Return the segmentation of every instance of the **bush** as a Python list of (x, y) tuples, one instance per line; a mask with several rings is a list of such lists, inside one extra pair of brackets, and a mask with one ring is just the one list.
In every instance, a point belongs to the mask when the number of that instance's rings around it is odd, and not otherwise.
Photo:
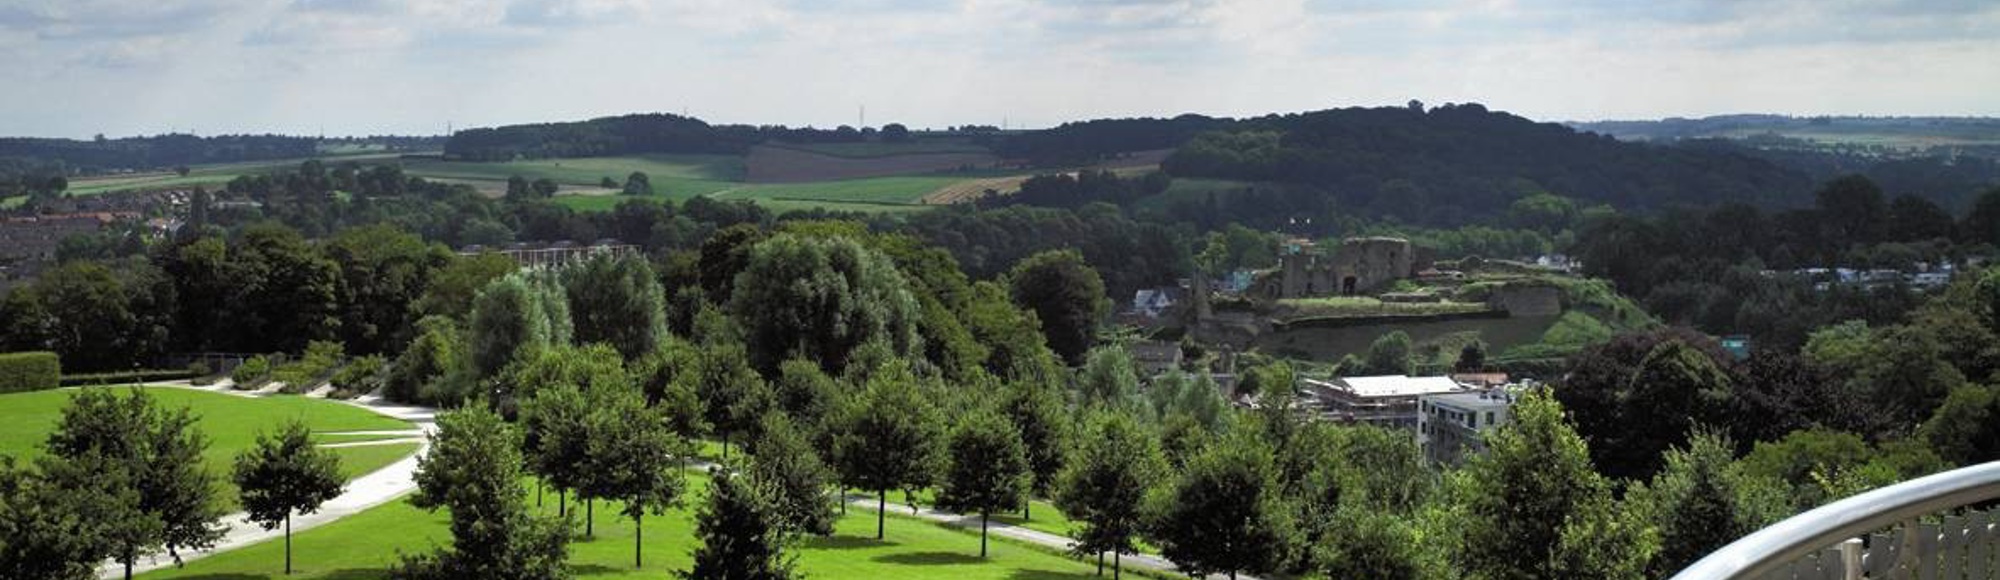
[(32, 352), (0, 353), (0, 393), (24, 392), (51, 389), (59, 385), (61, 377), (59, 356), (52, 352), (40, 351)]
[(145, 369), (137, 370), (62, 376), (60, 382), (61, 386), (75, 386), (121, 384), (188, 379), (196, 376), (184, 369)]
[(340, 343), (325, 341), (312, 341), (298, 361), (280, 367), (273, 371), (272, 379), (284, 383), (283, 392), (291, 394), (301, 393), (327, 377), (332, 370), (337, 366), (344, 355), (344, 348)]
[(258, 384), (266, 380), (271, 373), (271, 362), (267, 356), (260, 355), (251, 358), (238, 365), (230, 374), (236, 389), (252, 390)]
[(330, 381), (336, 392), (345, 391), (351, 395), (347, 397), (375, 391), (384, 385), (386, 378), (387, 360), (383, 357), (376, 354), (355, 359), (335, 372)]

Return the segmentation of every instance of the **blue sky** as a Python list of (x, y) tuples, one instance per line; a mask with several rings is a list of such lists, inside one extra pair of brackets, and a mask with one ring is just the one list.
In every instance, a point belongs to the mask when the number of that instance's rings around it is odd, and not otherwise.
[(1233, 116), (1345, 106), (1474, 101), (1546, 121), (1766, 112), (1821, 114), (2000, 115), (2000, 2), (1967, 0), (1670, 0), (1585, 3), (1527, 0), (0, 0), (0, 125), (0, 134), (83, 137), (167, 132), (440, 133), (450, 123), (460, 128), (647, 111), (686, 112), (711, 121), (829, 126), (854, 122), (863, 104), (871, 126), (896, 120), (917, 127), (975, 123), (1038, 127), (1075, 119), (1195, 112)]

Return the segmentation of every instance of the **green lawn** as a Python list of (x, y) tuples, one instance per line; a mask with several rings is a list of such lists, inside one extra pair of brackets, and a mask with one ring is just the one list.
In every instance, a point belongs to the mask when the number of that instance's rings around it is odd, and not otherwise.
[[(302, 418), (314, 431), (375, 430), (413, 430), (412, 424), (375, 414), (371, 411), (336, 402), (292, 396), (253, 398), (176, 388), (148, 388), (156, 403), (168, 408), (189, 407), (200, 419), (200, 428), (211, 442), (202, 459), (211, 473), (226, 474), (238, 452), (251, 446), (259, 433), (272, 432), (292, 417)], [(23, 464), (43, 454), (42, 445), (74, 390), (60, 390), (0, 395), (0, 455), (11, 455)], [(352, 477), (378, 469), (414, 451), (415, 444), (336, 448)], [(348, 438), (322, 437), (326, 442), (361, 440), (353, 436)], [(224, 494), (227, 502), (234, 505), (233, 486)]]
[[(1093, 578), (1094, 566), (1037, 548), (994, 539), (989, 560), (977, 559), (977, 534), (891, 514), (887, 521), (886, 540), (873, 540), (875, 513), (852, 508), (839, 522), (834, 537), (807, 539), (797, 547), (798, 568), (812, 578), (884, 580), (948, 578), (955, 580), (1053, 580)], [(294, 537), (295, 578), (356, 580), (386, 577), (384, 567), (396, 560), (396, 553), (418, 553), (449, 542), (445, 514), (428, 514), (398, 500)], [(691, 510), (685, 508), (646, 518), (645, 568), (633, 569), (633, 533), (631, 521), (620, 518), (608, 503), (596, 508), (596, 537), (572, 543), (570, 562), (578, 578), (660, 578), (690, 565), (693, 545)], [(267, 542), (188, 563), (186, 569), (157, 571), (139, 576), (148, 579), (183, 578), (214, 580), (282, 578), (282, 542)], [(707, 490), (703, 476), (691, 476), (690, 505)], [(552, 514), (556, 506), (554, 495), (547, 495), (541, 509)]]

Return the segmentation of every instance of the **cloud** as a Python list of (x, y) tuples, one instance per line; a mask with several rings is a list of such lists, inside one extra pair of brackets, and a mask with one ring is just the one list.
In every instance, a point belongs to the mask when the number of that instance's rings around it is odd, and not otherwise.
[[(680, 108), (721, 121), (849, 124), (858, 105), (916, 126), (1029, 119), (1038, 125), (1085, 117), (1194, 112), (1241, 115), (1351, 104), (1476, 101), (1545, 118), (1652, 116), (1757, 110), (1788, 112), (2000, 113), (1990, 96), (2000, 84), (2000, 5), (1986, 0), (1678, 0), (1587, 2), (1556, 0), (0, 0), (0, 60), (0, 81), (27, 88), (0, 96), (0, 126), (61, 133), (119, 132), (111, 121), (145, 129), (154, 117), (240, 131), (343, 124), (368, 132), (432, 130), (443, 124), (519, 122)], [(176, 97), (150, 99), (143, 112), (118, 104), (136, 91)]]

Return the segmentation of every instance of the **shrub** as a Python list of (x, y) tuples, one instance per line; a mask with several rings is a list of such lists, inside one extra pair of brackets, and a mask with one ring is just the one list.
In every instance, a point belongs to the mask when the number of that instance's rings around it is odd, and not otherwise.
[(189, 379), (193, 376), (186, 369), (143, 369), (136, 370), (61, 376), (60, 386), (108, 385)]
[(0, 393), (24, 392), (51, 389), (59, 385), (61, 375), (59, 356), (52, 352), (40, 351), (32, 352), (0, 353)]
[(263, 355), (259, 355), (246, 360), (235, 368), (230, 375), (236, 389), (251, 389), (268, 378), (271, 373), (271, 363), (268, 357)]
[(386, 379), (387, 360), (383, 357), (376, 354), (355, 359), (335, 372), (330, 381), (337, 391), (345, 391), (355, 395), (372, 392), (382, 387)]
[(344, 355), (344, 348), (340, 343), (327, 341), (312, 341), (298, 361), (284, 365), (273, 371), (273, 379), (284, 383), (283, 392), (295, 394), (304, 391), (328, 376)]

